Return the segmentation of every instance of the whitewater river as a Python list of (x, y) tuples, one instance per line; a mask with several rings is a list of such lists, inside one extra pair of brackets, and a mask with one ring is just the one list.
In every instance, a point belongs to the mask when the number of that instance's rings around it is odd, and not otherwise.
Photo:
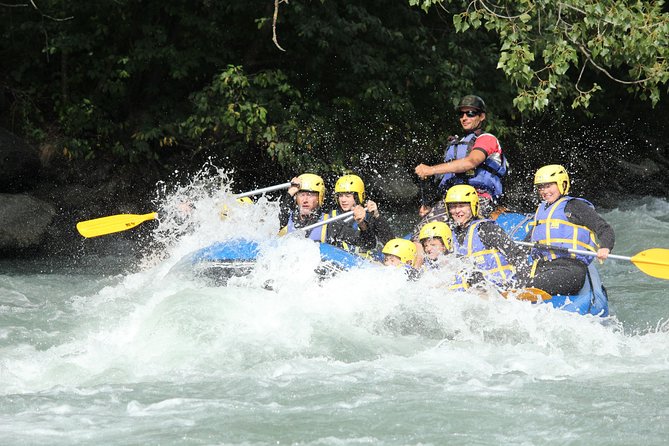
[[(75, 265), (65, 261), (1, 262), (0, 267), (0, 444), (97, 445), (157, 444), (444, 445), (558, 444), (563, 445), (665, 445), (669, 434), (669, 281), (651, 278), (628, 262), (607, 262), (599, 268), (610, 295), (612, 318), (585, 317), (523, 302), (450, 293), (428, 281), (407, 282), (399, 269), (352, 270), (320, 283), (312, 271), (319, 257), (313, 242), (288, 239), (263, 253), (256, 273), (219, 288), (194, 277), (177, 264), (187, 253), (236, 234), (263, 240), (276, 232), (276, 208), (262, 199), (260, 205), (231, 209), (223, 222), (208, 209), (221, 203), (196, 198), (196, 208), (186, 220), (166, 214), (156, 234), (165, 247), (125, 268), (123, 255), (82, 259)], [(626, 200), (602, 214), (617, 230), (616, 254), (631, 255), (650, 247), (669, 247), (669, 203), (659, 198)], [(261, 286), (272, 279), (273, 290)]]

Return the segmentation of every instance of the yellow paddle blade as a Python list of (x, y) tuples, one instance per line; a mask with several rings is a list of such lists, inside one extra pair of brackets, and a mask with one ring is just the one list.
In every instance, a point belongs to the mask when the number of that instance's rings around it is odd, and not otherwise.
[(653, 248), (641, 252), (637, 254), (630, 259), (639, 269), (650, 276), (662, 279), (669, 279), (669, 249), (657, 248)]
[(501, 293), (504, 298), (513, 298), (526, 301), (535, 302), (542, 300), (546, 301), (552, 299), (552, 296), (545, 291), (537, 288), (528, 287), (528, 288), (512, 289)]
[(79, 233), (84, 237), (89, 238), (113, 233), (128, 230), (146, 221), (156, 219), (158, 214), (154, 212), (140, 215), (134, 214), (122, 214), (104, 217), (77, 223), (76, 227)]

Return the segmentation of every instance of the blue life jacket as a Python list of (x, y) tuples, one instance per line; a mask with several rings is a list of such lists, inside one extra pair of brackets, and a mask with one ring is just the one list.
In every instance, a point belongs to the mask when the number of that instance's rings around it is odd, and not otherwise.
[[(309, 231), (307, 238), (316, 241), (320, 242), (325, 243), (327, 239), (327, 223), (321, 226), (313, 229)], [(296, 231), (301, 229), (296, 227), (293, 218), (293, 213), (291, 210), (285, 233), (290, 233)], [(318, 221), (324, 221), (329, 219), (329, 215), (326, 213), (322, 213)]]
[[(590, 206), (594, 208), (591, 203), (583, 199), (564, 196), (548, 206), (545, 202), (540, 204), (530, 225), (534, 226), (532, 230), (531, 241), (535, 243), (542, 243), (564, 248), (584, 250), (596, 252), (599, 248), (595, 235), (589, 228), (575, 224), (569, 221), (564, 210), (568, 202), (574, 199), (582, 200)], [(549, 261), (559, 258), (575, 258), (589, 265), (594, 257), (575, 254), (560, 250), (541, 249), (533, 248), (530, 253), (534, 263), (531, 275), (533, 276), (536, 268), (536, 263), (541, 259)]]
[[(493, 200), (497, 200), (501, 196), (503, 191), (501, 179), (507, 172), (507, 161), (503, 154), (500, 154), (500, 159), (498, 163), (492, 156), (487, 156), (483, 163), (482, 163), (474, 169), (467, 172), (455, 174), (453, 173), (447, 173), (443, 175), (439, 184), (439, 189), (444, 192), (453, 185), (462, 184), (468, 184), (479, 190), (485, 190), (492, 196)], [(467, 157), (471, 151), (478, 136), (472, 132), (449, 144), (446, 149), (444, 157), (444, 162), (449, 162), (458, 159), (463, 159)], [(479, 136), (486, 135), (495, 136), (485, 133)]]
[[(484, 246), (478, 234), (478, 226), (482, 223), (492, 220), (473, 220), (469, 226), (464, 240), (461, 245), (457, 237), (453, 237), (454, 251), (458, 255), (471, 258), (476, 268), (482, 272), (484, 277), (489, 281), (499, 286), (504, 286), (509, 285), (509, 282), (515, 279), (514, 267), (508, 261), (505, 255), (495, 248), (489, 249)], [(455, 284), (463, 284), (462, 279)]]

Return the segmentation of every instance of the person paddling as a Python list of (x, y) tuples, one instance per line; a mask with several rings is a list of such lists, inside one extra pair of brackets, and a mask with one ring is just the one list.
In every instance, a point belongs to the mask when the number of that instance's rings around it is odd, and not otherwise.
[(444, 200), (452, 220), (454, 251), (457, 255), (471, 259), (475, 268), (473, 274), (460, 279), (461, 290), (471, 285), (481, 283), (484, 279), (502, 289), (513, 288), (516, 284), (515, 276), (516, 270), (522, 278), (528, 269), (527, 256), (493, 220), (479, 219), (479, 198), (477, 192), (471, 185), (457, 185), (450, 188)]
[[(613, 229), (595, 210), (591, 203), (581, 198), (575, 198), (568, 195), (570, 187), (570, 178), (565, 168), (560, 165), (548, 165), (537, 170), (534, 180), (538, 195), (543, 201), (538, 207), (531, 225), (532, 229), (530, 236), (531, 241), (539, 245), (543, 244), (570, 249), (587, 250), (597, 254), (596, 257), (601, 261), (606, 259), (614, 246), (615, 236)], [(528, 285), (543, 290), (552, 295), (576, 295), (585, 283), (588, 265), (592, 262), (593, 257), (535, 246), (531, 251), (533, 262), (529, 277)]]
[[(350, 211), (358, 207), (363, 207), (366, 213), (364, 221), (360, 224), (353, 219), (347, 220), (349, 225), (355, 230), (359, 230), (363, 226), (373, 234), (377, 245), (383, 246), (394, 236), (387, 221), (380, 213), (377, 205), (374, 201), (366, 199), (365, 186), (363, 181), (359, 176), (352, 174), (348, 174), (339, 178), (335, 184), (335, 195), (337, 204), (334, 209), (330, 212), (330, 217), (334, 217), (344, 212)], [(349, 246), (345, 244), (343, 247), (348, 250), (362, 253), (358, 246)]]
[[(325, 194), (325, 185), (323, 180), (320, 176), (310, 173), (306, 173), (291, 179), (291, 185), (281, 200), (280, 204), (279, 221), (281, 229), (280, 234), (290, 233), (312, 224), (329, 219), (330, 215), (323, 212), (322, 206)], [(373, 249), (375, 245), (374, 235), (363, 225), (366, 213), (362, 206), (358, 206), (353, 209), (353, 218), (360, 227), (359, 231), (340, 221), (329, 223), (313, 229), (305, 233), (305, 237), (318, 241), (340, 246), (345, 243), (359, 246), (365, 249)]]
[[(421, 222), (420, 227), (428, 221), (439, 220), (438, 215), (447, 216), (443, 211), (443, 205), (441, 201), (450, 187), (459, 184), (468, 184), (475, 188), (479, 197), (482, 217), (489, 217), (495, 205), (503, 194), (502, 178), (507, 174), (508, 165), (496, 136), (483, 131), (486, 119), (486, 104), (480, 96), (466, 95), (459, 101), (456, 111), (464, 135), (450, 137), (444, 155), (443, 163), (430, 166), (422, 163), (415, 167), (415, 173), (423, 180), (433, 176), (435, 181), (424, 185), (432, 186), (430, 191), (424, 192), (419, 214), (427, 220)], [(430, 201), (438, 203), (433, 205)]]

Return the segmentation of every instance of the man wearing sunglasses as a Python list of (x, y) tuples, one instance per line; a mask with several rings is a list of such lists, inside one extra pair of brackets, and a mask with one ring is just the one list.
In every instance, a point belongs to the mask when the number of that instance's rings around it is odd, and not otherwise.
[(493, 134), (483, 132), (483, 127), (486, 117), (486, 105), (481, 97), (473, 95), (467, 95), (462, 98), (456, 108), (456, 114), (462, 127), (464, 135), (460, 137), (456, 136), (451, 137), (445, 152), (443, 163), (431, 166), (424, 164), (419, 164), (415, 169), (415, 173), (422, 179), (426, 179), (431, 176), (435, 177), (437, 188), (424, 196), (419, 213), (423, 217), (435, 209), (430, 208), (433, 202), (441, 202), (447, 191), (452, 186), (458, 184), (468, 184), (474, 187), (477, 191), (481, 205), (480, 210), (483, 217), (488, 217), (493, 210), (494, 205), (502, 195), (503, 190), (501, 181), (507, 170), (507, 163), (497, 139)]
[[(423, 180), (433, 176), (435, 181), (424, 181), (421, 187), (422, 194), (419, 212), (421, 220), (414, 228), (412, 238), (421, 254), (422, 247), (418, 241), (419, 231), (426, 223), (434, 221), (448, 221), (449, 215), (443, 200), (450, 187), (459, 184), (468, 184), (476, 189), (479, 200), (479, 216), (485, 218), (489, 217), (503, 190), (501, 181), (507, 170), (507, 163), (497, 139), (493, 134), (483, 132), (483, 127), (486, 117), (486, 106), (482, 98), (473, 94), (462, 97), (456, 108), (456, 115), (463, 130), (464, 136), (450, 136), (444, 155), (444, 162), (432, 166), (421, 163), (415, 169), (415, 173)], [(422, 256), (417, 257), (419, 264)]]

